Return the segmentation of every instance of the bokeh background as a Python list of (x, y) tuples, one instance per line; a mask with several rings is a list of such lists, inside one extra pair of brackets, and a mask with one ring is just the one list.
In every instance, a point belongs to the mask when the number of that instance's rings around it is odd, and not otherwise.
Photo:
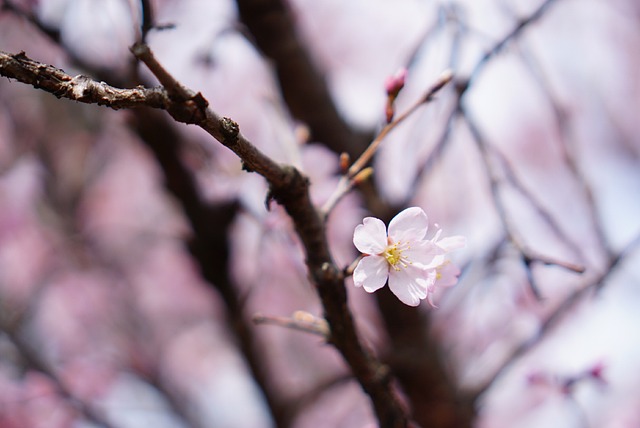
[[(300, 167), (311, 179), (314, 200), (322, 205), (338, 183), (338, 152), (358, 153), (384, 124), (385, 78), (405, 66), (410, 72), (396, 105), (399, 113), (419, 99), (445, 69), (453, 70), (454, 80), (385, 139), (374, 160), (373, 186), (364, 186), (343, 199), (328, 219), (328, 235), (336, 263), (347, 267), (357, 255), (352, 243), (353, 228), (368, 214), (388, 219), (404, 206), (421, 206), (446, 235), (465, 234), (468, 246), (453, 257), (463, 271), (459, 284), (436, 295), (439, 309), (393, 306), (388, 295), (372, 296), (348, 283), (351, 308), (363, 338), (391, 368), (418, 422), (427, 426), (528, 427), (636, 427), (640, 425), (640, 167), (640, 4), (632, 0), (460, 0), (456, 1), (292, 0), (285, 2), (299, 40), (329, 91), (341, 122), (307, 123), (283, 90), (295, 77), (281, 78), (282, 61), (263, 51), (260, 38), (238, 13), (238, 5), (260, 12), (260, 1), (152, 0), (154, 26), (145, 36), (160, 61), (180, 82), (204, 95), (214, 110), (237, 121), (248, 138), (274, 159)], [(259, 176), (244, 172), (235, 156), (196, 127), (176, 124), (164, 113), (116, 110), (64, 100), (6, 78), (0, 79), (0, 427), (363, 427), (376, 425), (370, 403), (336, 351), (316, 336), (275, 326), (253, 324), (254, 315), (288, 316), (299, 310), (322, 316), (322, 307), (307, 277), (302, 251), (284, 212), (274, 204), (265, 209), (267, 186)], [(141, 36), (143, 9), (139, 2), (123, 0), (0, 0), (0, 48), (117, 86), (156, 85), (150, 73), (134, 62), (128, 47)], [(448, 416), (461, 399), (472, 413), (464, 425)], [(342, 126), (349, 138), (331, 141), (318, 136)], [(302, 111), (326, 108), (302, 103)]]

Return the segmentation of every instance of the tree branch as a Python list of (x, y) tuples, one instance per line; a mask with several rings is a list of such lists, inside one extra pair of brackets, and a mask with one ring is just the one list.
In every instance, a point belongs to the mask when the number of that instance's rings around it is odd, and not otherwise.
[(101, 105), (115, 109), (130, 108), (145, 106), (155, 108), (167, 109), (171, 104), (166, 92), (161, 88), (147, 88), (139, 87), (132, 89), (119, 89), (102, 82), (98, 82), (86, 76), (80, 75), (73, 77), (53, 66), (37, 62), (27, 57), (23, 51), (17, 54), (10, 54), (0, 51), (0, 74), (51, 93), (60, 98), (65, 98), (85, 103)]
[(338, 112), (325, 81), (297, 33), (293, 16), (286, 2), (281, 0), (236, 0), (241, 19), (251, 34), (252, 40), (263, 53), (273, 61), (283, 96), (293, 116), (302, 121), (309, 126), (313, 139), (321, 142), (336, 153), (347, 152), (354, 159), (365, 149), (369, 137), (353, 131)]
[(470, 75), (469, 80), (475, 80), (491, 59), (497, 55), (511, 42), (518, 38), (525, 29), (529, 28), (531, 24), (535, 22), (544, 16), (550, 6), (551, 6), (558, 0), (545, 0), (529, 15), (519, 21), (509, 33), (508, 33), (501, 39), (488, 51), (487, 51), (477, 63)]
[(597, 295), (608, 281), (618, 270), (622, 264), (628, 260), (630, 254), (637, 250), (640, 245), (640, 234), (628, 243), (625, 247), (610, 258), (602, 272), (589, 280), (582, 286), (578, 288), (561, 300), (553, 310), (542, 319), (537, 332), (514, 348), (504, 362), (491, 376), (487, 381), (473, 393), (478, 397), (488, 390), (496, 381), (504, 373), (526, 354), (542, 342), (545, 337), (565, 319), (567, 315), (588, 297)]
[(0, 52), (0, 74), (43, 89), (57, 96), (82, 102), (108, 106), (114, 108), (130, 108), (144, 106), (166, 110), (176, 121), (198, 125), (240, 157), (246, 170), (259, 173), (268, 181), (270, 188), (269, 198), (281, 204), (292, 219), (297, 233), (303, 244), (311, 281), (316, 285), (330, 329), (329, 340), (341, 353), (365, 392), (370, 396), (381, 427), (398, 428), (407, 426), (408, 418), (397, 394), (391, 386), (388, 371), (361, 342), (347, 304), (347, 298), (342, 271), (333, 262), (328, 246), (322, 217), (311, 202), (308, 179), (292, 166), (281, 166), (262, 153), (241, 134), (237, 123), (228, 118), (221, 118), (210, 108), (202, 95), (183, 87), (156, 61), (148, 47), (137, 45), (131, 49), (150, 69), (166, 87), (153, 89), (138, 88), (130, 90), (118, 89), (85, 77), (72, 77), (57, 68), (36, 62), (26, 57), (24, 53), (13, 55)]

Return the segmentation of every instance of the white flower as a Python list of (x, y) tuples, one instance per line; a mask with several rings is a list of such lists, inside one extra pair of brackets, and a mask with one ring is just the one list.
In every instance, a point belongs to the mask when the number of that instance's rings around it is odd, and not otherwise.
[(435, 283), (431, 285), (427, 299), (431, 306), (437, 307), (433, 301), (433, 293), (437, 287), (450, 287), (456, 284), (461, 273), (459, 268), (451, 263), (446, 254), (457, 249), (463, 248), (466, 244), (466, 238), (460, 235), (439, 239), (442, 231), (439, 228), (435, 235), (430, 241), (444, 251), (443, 254), (437, 256), (436, 279)]
[(440, 243), (425, 239), (428, 227), (427, 215), (421, 208), (413, 207), (404, 210), (394, 217), (389, 224), (388, 233), (384, 223), (379, 219), (372, 217), (365, 218), (362, 224), (357, 226), (354, 232), (353, 241), (357, 249), (364, 254), (354, 270), (353, 279), (356, 286), (364, 288), (367, 292), (371, 293), (383, 287), (388, 280), (390, 290), (404, 303), (411, 306), (416, 306), (433, 290), (438, 274), (437, 267), (444, 262), (445, 249), (441, 247)]

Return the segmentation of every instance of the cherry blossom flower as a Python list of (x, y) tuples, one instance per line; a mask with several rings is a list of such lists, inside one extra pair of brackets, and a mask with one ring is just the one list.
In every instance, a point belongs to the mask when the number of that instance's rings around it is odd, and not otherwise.
[[(388, 233), (384, 223), (379, 219), (372, 217), (365, 218), (362, 223), (356, 227), (353, 238), (354, 246), (365, 255), (358, 263), (353, 273), (353, 279), (356, 286), (364, 288), (370, 294), (381, 288), (388, 282), (390, 290), (404, 303), (411, 306), (417, 306), (433, 289), (438, 277), (438, 267), (444, 263), (447, 244), (442, 248), (439, 242), (424, 239), (428, 229), (428, 217), (421, 208), (413, 207), (404, 210), (394, 217), (389, 224)], [(448, 275), (449, 271), (441, 270), (441, 276)]]
[(462, 248), (466, 245), (466, 241), (465, 237), (458, 235), (440, 239), (442, 229), (438, 229), (435, 235), (430, 241), (444, 252), (436, 257), (436, 281), (431, 287), (428, 294), (427, 299), (431, 306), (437, 307), (433, 301), (433, 293), (437, 287), (444, 288), (453, 286), (458, 282), (458, 278), (461, 272), (459, 268), (453, 264), (447, 256), (449, 252)]

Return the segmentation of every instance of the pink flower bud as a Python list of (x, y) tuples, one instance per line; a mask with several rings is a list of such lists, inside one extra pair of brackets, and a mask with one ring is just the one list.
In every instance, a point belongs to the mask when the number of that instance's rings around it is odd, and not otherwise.
[(406, 68), (401, 68), (393, 75), (388, 77), (385, 81), (385, 87), (388, 97), (395, 99), (400, 91), (404, 86), (408, 71)]

